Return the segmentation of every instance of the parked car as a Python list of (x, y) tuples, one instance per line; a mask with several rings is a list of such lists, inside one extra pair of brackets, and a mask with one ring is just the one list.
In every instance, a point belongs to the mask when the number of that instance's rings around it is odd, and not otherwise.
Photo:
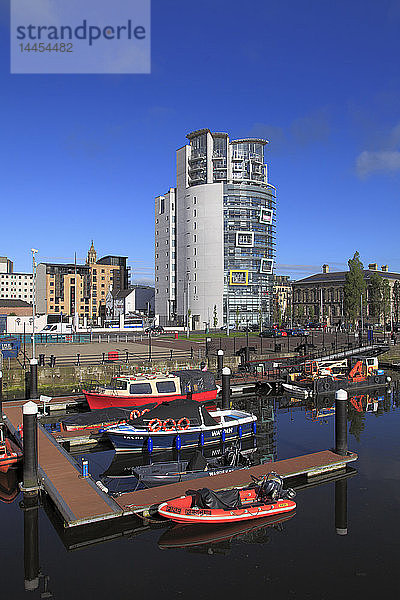
[(325, 324), (317, 322), (312, 322), (307, 325), (309, 329), (323, 329)]
[[(220, 331), (227, 331), (227, 327), (228, 326), (224, 325), (220, 327)], [(229, 331), (231, 331), (235, 329), (235, 326), (233, 325), (229, 325)]]
[(268, 330), (264, 330), (259, 333), (259, 337), (272, 337), (270, 338), (278, 337), (282, 337), (282, 332), (274, 329), (266, 329)]
[[(290, 331), (291, 333), (289, 334), (288, 332), (288, 335), (297, 336), (304, 336), (309, 335), (309, 331), (306, 330), (302, 328), (292, 328)], [(285, 330), (287, 331), (289, 332), (289, 330)]]

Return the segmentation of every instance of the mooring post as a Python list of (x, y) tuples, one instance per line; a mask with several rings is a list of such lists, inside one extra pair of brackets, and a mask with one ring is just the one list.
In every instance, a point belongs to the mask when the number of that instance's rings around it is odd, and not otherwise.
[(37, 374), (38, 362), (36, 358), (32, 358), (30, 361), (30, 398), (35, 399), (38, 397), (37, 388)]
[(224, 352), (221, 348), (217, 353), (217, 378), (220, 378), (222, 374), (223, 364)]
[(230, 388), (231, 370), (227, 367), (222, 368), (222, 409), (229, 409), (230, 405)]
[(39, 507), (37, 495), (33, 496), (28, 494), (24, 494), (23, 502), (24, 520), (24, 583), (25, 591), (35, 591), (39, 586), (39, 546), (38, 523), (38, 513)]
[(335, 523), (336, 533), (339, 535), (347, 535), (348, 531), (347, 522), (347, 479), (343, 479), (335, 482)]
[(250, 352), (248, 344), (245, 348), (245, 361), (244, 361), (246, 364), (249, 363), (250, 359)]
[(346, 455), (348, 450), (347, 435), (347, 403), (348, 395), (346, 391), (340, 388), (335, 394), (335, 453), (342, 455)]
[(3, 397), (2, 390), (2, 380), (3, 374), (1, 368), (0, 369), (0, 424), (3, 424), (3, 412), (2, 401)]
[(37, 421), (38, 407), (36, 403), (29, 401), (23, 405), (23, 491), (35, 493), (38, 494), (38, 455), (37, 432)]

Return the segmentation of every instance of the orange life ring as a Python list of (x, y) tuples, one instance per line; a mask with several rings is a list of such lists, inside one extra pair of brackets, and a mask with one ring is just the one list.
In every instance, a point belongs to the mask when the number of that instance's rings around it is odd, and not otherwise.
[(157, 432), (161, 429), (162, 425), (162, 421), (160, 419), (156, 418), (154, 419), (153, 419), (149, 422), (148, 427), (151, 432)]
[(185, 430), (189, 428), (190, 422), (189, 418), (185, 417), (182, 417), (177, 423), (177, 428), (180, 430)]
[(141, 412), (141, 416), (143, 416), (145, 413), (150, 412), (150, 409), (146, 408)]
[(166, 431), (171, 431), (175, 429), (176, 427), (176, 423), (174, 419), (170, 418), (169, 418), (165, 420), (163, 424), (163, 430)]
[(129, 418), (131, 420), (135, 419), (141, 416), (141, 414), (139, 410), (135, 409), (131, 411)]
[(369, 367), (368, 368), (368, 373), (371, 374), (372, 374), (373, 370), (373, 367), (371, 366)]

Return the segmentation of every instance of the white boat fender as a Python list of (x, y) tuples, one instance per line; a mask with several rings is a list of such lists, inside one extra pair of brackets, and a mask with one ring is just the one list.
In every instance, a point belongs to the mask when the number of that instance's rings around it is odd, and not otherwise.
[(97, 482), (96, 480), (96, 484), (104, 493), (108, 493), (109, 490), (108, 489), (99, 479)]
[(388, 376), (387, 375), (386, 380), (389, 384), (390, 383), (392, 379), (390, 378), (392, 377)]

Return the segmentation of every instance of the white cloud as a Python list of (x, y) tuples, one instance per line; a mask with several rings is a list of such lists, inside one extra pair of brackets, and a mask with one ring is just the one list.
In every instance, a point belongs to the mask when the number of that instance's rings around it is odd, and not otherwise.
[(357, 174), (362, 178), (378, 172), (392, 172), (400, 171), (400, 151), (392, 150), (383, 150), (379, 151), (364, 151), (360, 153), (356, 159), (356, 166)]

